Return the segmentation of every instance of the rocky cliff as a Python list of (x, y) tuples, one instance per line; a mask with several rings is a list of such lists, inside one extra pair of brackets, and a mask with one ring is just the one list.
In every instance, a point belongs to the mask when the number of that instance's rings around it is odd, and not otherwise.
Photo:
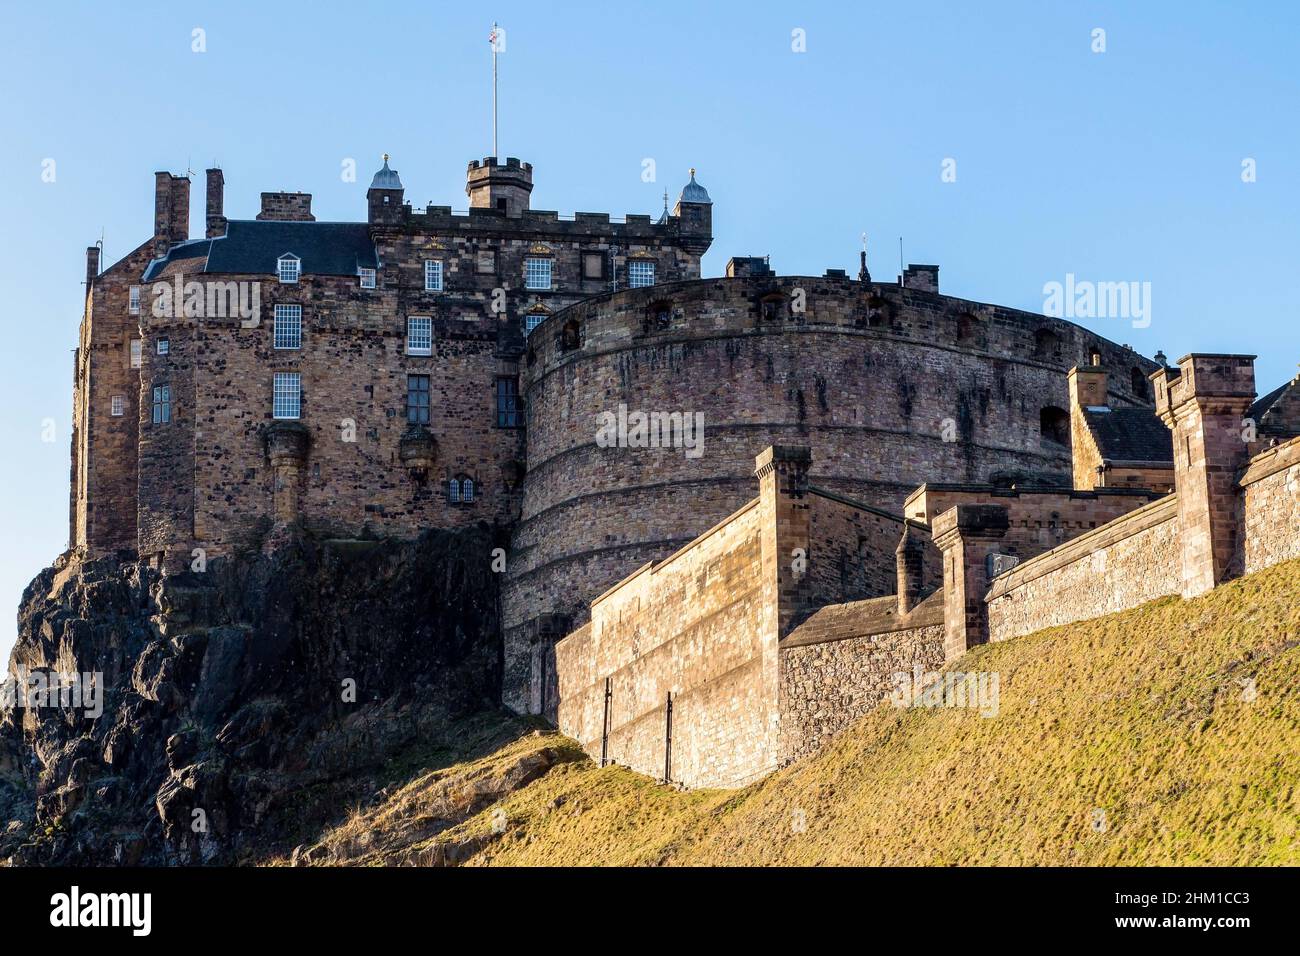
[[(298, 535), (273, 554), (214, 559), (203, 572), (167, 577), (133, 560), (61, 560), (35, 578), (23, 596), (0, 722), (0, 858), (19, 864), (162, 864), (241, 861), (290, 847), (338, 816), (341, 808), (382, 786), (396, 759), (436, 763), (439, 750), (453, 752), (470, 715), (495, 710), (500, 684), (497, 576), (490, 572), (493, 532), (483, 527), (427, 533), (416, 541), (320, 541)], [(57, 686), (63, 674), (63, 698), (41, 690)]]

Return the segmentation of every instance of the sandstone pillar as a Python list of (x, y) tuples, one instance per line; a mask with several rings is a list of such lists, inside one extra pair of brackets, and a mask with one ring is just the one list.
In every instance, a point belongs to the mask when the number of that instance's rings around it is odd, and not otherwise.
[(1189, 598), (1206, 592), (1225, 579), (1242, 573), (1242, 504), (1236, 479), (1250, 452), (1243, 420), (1255, 396), (1253, 355), (1190, 354), (1179, 360), (1178, 370), (1162, 369), (1151, 377), (1156, 390), (1156, 411), (1172, 432), (1181, 552), (1182, 595)]
[(933, 524), (933, 540), (942, 552), (944, 581), (945, 663), (955, 660), (972, 647), (988, 642), (988, 621), (985, 600), (989, 587), (988, 558), (1006, 536), (1009, 528), (1008, 509), (999, 505), (959, 505), (935, 517)]
[(809, 560), (809, 506), (806, 500), (811, 453), (807, 446), (769, 446), (756, 459), (756, 476), (759, 480), (764, 546), (764, 574), (769, 584), (777, 616), (777, 633), (782, 638), (788, 632), (801, 606), (801, 596), (807, 580), (807, 564)]

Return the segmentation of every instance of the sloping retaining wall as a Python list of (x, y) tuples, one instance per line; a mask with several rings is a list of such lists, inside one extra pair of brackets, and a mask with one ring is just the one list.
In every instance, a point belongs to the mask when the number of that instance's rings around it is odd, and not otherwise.
[(1087, 619), (1130, 608), (1162, 596), (1180, 593), (1181, 586), (1176, 495), (1169, 495), (1034, 558), (995, 578), (987, 597), (990, 641), (1006, 640), (1044, 628)]

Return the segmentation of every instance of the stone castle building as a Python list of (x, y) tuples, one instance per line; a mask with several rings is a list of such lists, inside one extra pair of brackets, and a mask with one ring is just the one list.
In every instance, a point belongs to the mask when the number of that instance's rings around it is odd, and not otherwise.
[[(732, 258), (722, 278), (702, 279), (699, 260), (712, 242), (712, 200), (692, 175), (673, 209), (657, 218), (532, 210), (533, 168), (514, 159), (469, 164), (467, 213), (436, 205), (414, 210), (387, 158), (368, 189), (365, 222), (316, 222), (307, 193), (265, 193), (255, 220), (226, 219), (222, 171), (207, 171), (206, 236), (189, 238), (189, 179), (157, 172), (153, 236), (107, 270), (88, 249), (86, 307), (76, 359), (70, 536), (77, 553), (133, 552), (171, 572), (223, 553), (274, 547), (284, 529), (299, 524), (326, 536), (394, 535), (487, 521), (511, 536), (503, 582), (503, 700), (514, 709), (544, 713), (603, 757), (694, 785), (738, 785), (808, 750), (880, 699), (889, 672), (953, 659), (974, 644), (1160, 593), (1182, 593), (1296, 549), (1264, 526), (1293, 527), (1300, 389), (1293, 381), (1256, 402), (1246, 360), (1191, 356), (1175, 371), (1070, 322), (940, 294), (937, 266), (910, 265), (896, 281), (873, 281), (863, 253), (857, 275), (776, 276), (764, 258)], [(1125, 585), (1089, 556), (1110, 550), (1153, 565)], [(1206, 439), (1205, 415), (1252, 420), (1250, 440)], [(609, 441), (596, 423), (618, 422)], [(1197, 557), (1174, 560), (1194, 540)]]

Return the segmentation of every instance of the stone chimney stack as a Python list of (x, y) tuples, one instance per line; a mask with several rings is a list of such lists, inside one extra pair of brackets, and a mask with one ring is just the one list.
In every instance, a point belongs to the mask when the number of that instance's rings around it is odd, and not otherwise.
[(299, 192), (262, 192), (261, 197), (261, 210), (255, 218), (260, 221), (316, 221), (311, 209), (312, 194)]
[(909, 264), (902, 275), (902, 284), (905, 288), (937, 293), (939, 289), (938, 281), (939, 265)]
[(188, 240), (190, 180), (185, 176), (177, 176), (165, 171), (157, 171), (155, 175), (155, 208), (154, 257), (162, 257), (172, 246)]
[(1242, 571), (1240, 504), (1238, 474), (1250, 455), (1243, 420), (1255, 396), (1253, 355), (1191, 354), (1179, 360), (1179, 370), (1162, 369), (1153, 374), (1157, 413), (1173, 433), (1173, 450), (1181, 549), (1183, 597), (1200, 595)]
[(1108, 406), (1108, 376), (1106, 370), (1099, 365), (1100, 356), (1094, 354), (1090, 365), (1072, 367), (1068, 373), (1068, 385), (1072, 414), (1077, 408), (1100, 407)]
[(225, 235), (227, 223), (223, 210), (224, 202), (224, 178), (222, 170), (218, 168), (206, 169), (206, 238), (215, 238)]
[(100, 270), (100, 249), (98, 245), (90, 245), (86, 251), (86, 277), (85, 281), (86, 289), (86, 294), (89, 295), (92, 285)]

